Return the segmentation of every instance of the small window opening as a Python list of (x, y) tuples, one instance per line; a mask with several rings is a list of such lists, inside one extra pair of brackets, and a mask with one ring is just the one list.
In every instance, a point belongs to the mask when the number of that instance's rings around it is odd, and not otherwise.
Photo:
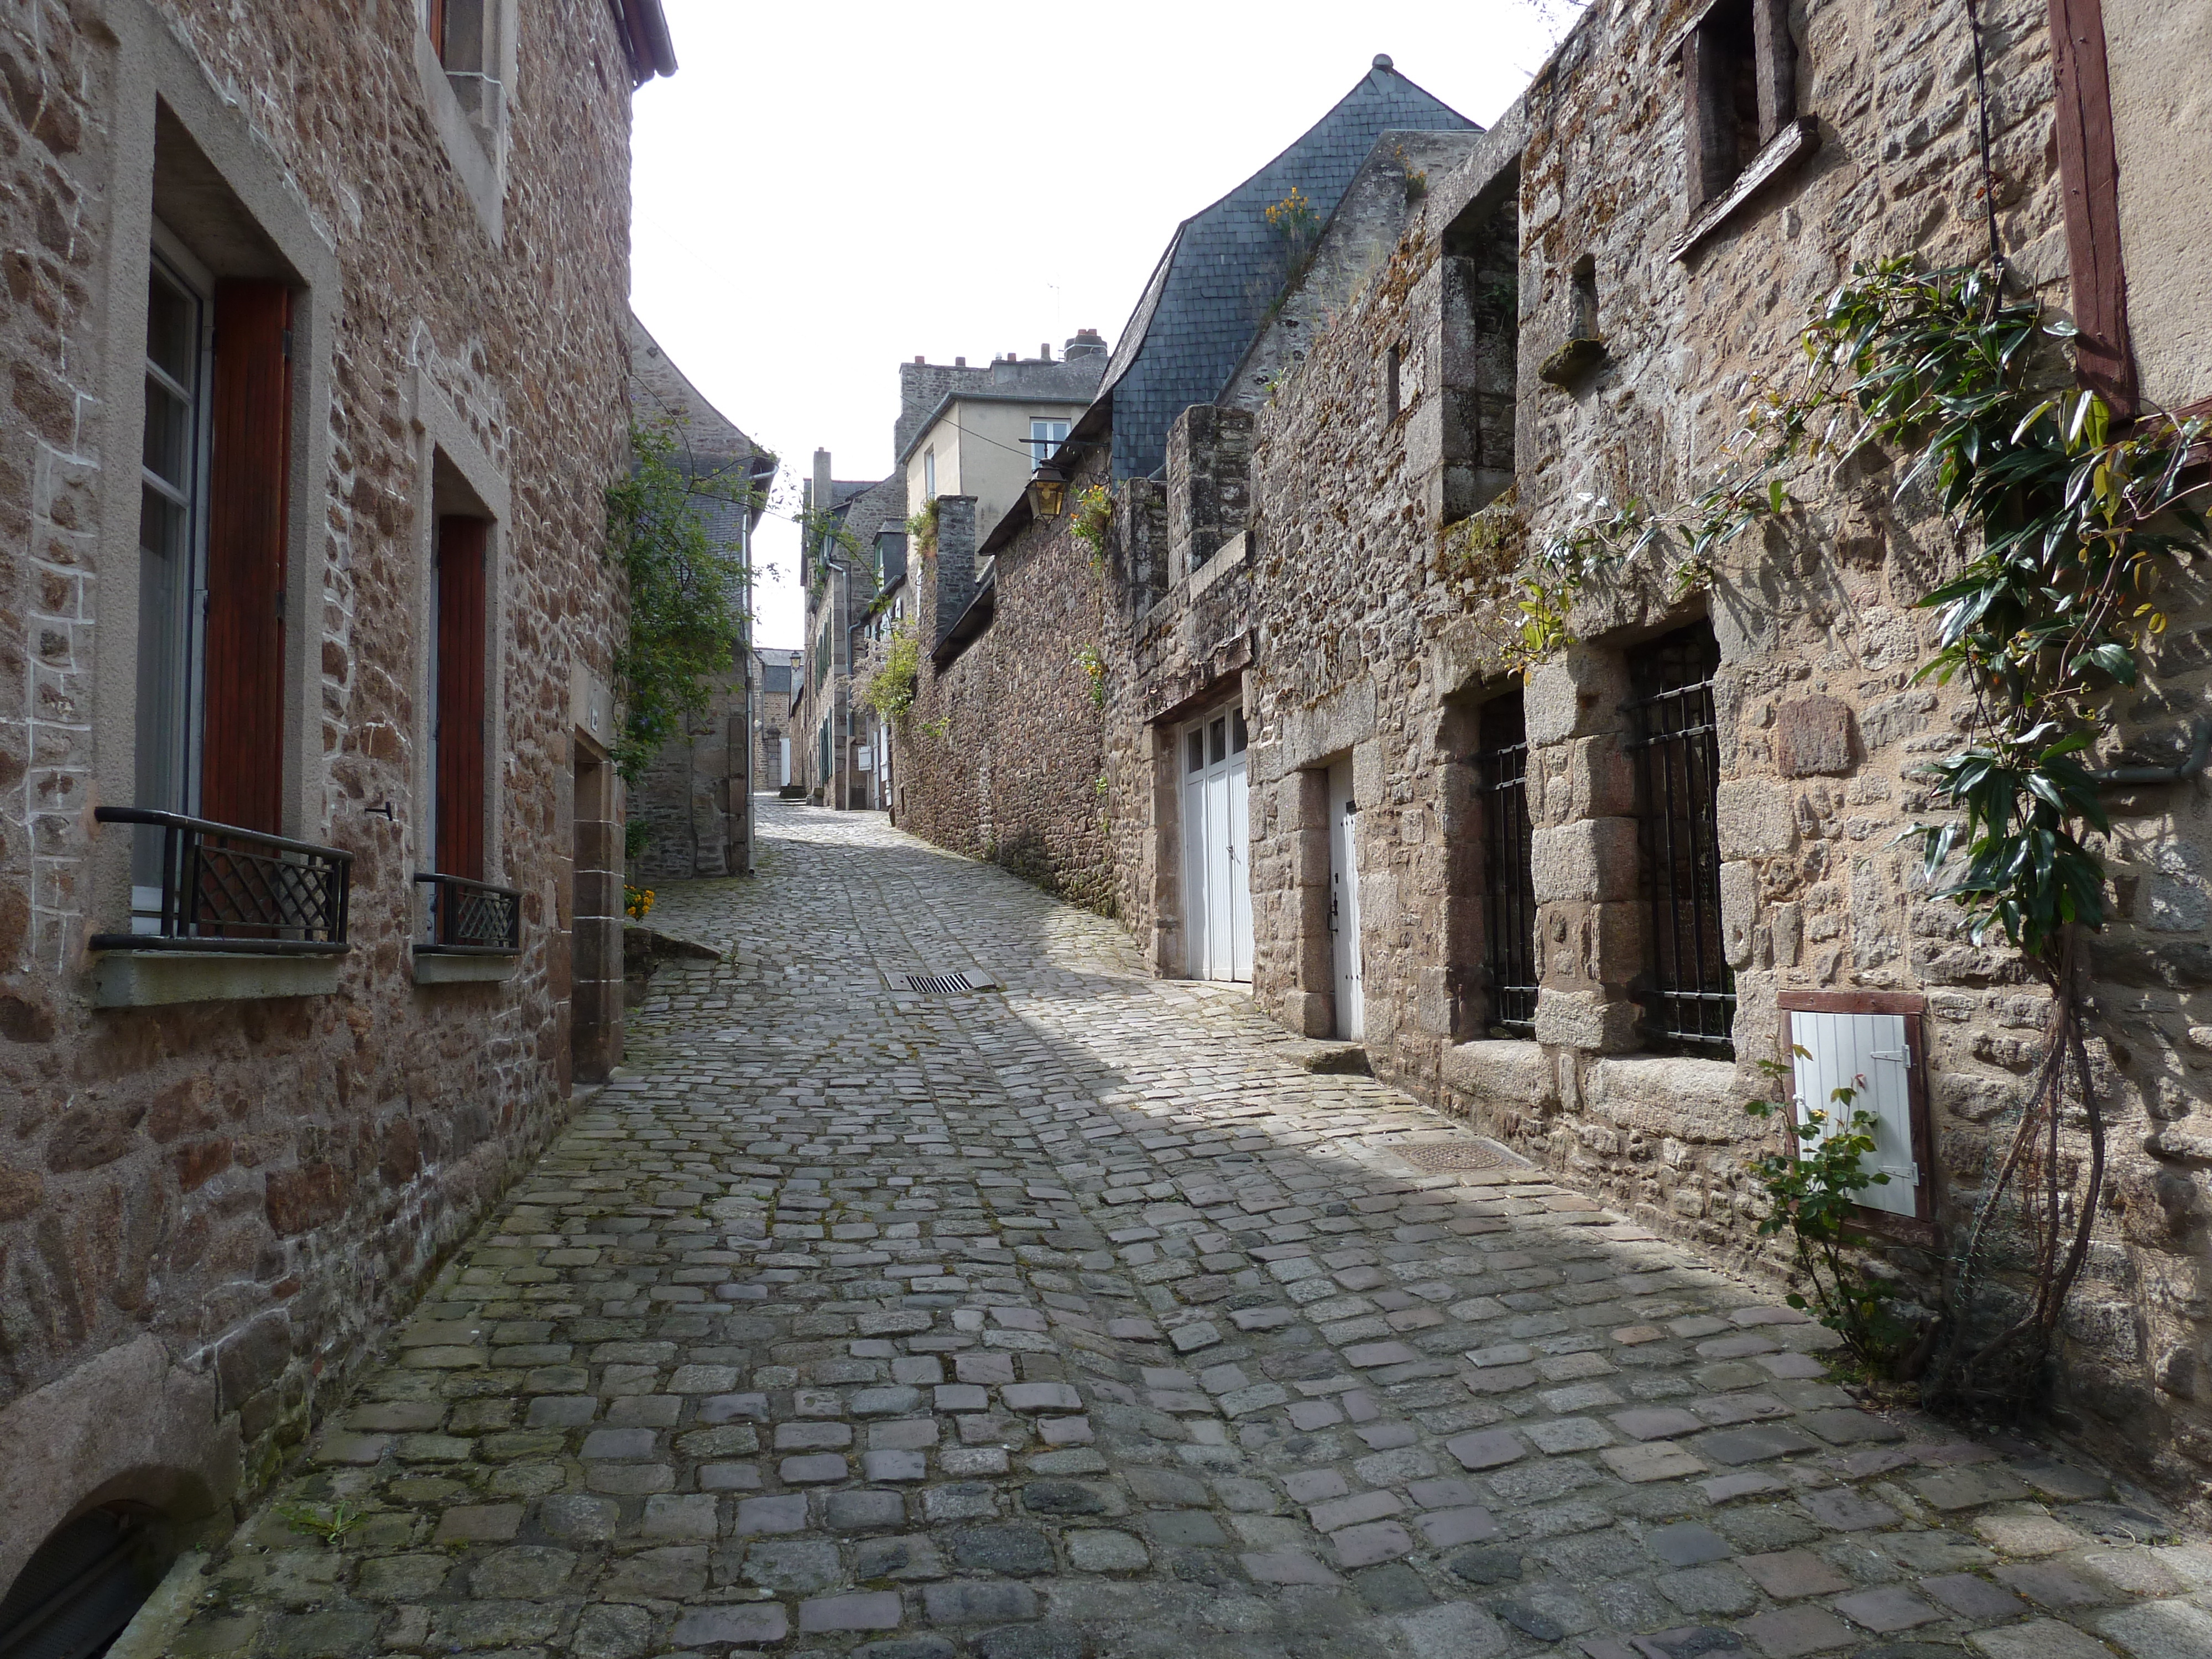
[(1241, 708), (1233, 709), (1231, 715), (1231, 753), (1243, 753), (1246, 751), (1249, 743), (1249, 733), (1245, 718)]
[(1066, 420), (1036, 417), (1030, 420), (1029, 448), (1033, 469), (1042, 466), (1068, 435), (1069, 423)]
[(1662, 1047), (1731, 1058), (1735, 994), (1722, 940), (1717, 824), (1717, 749), (1713, 684), (1719, 661), (1711, 623), (1702, 623), (1653, 641), (1631, 657), (1632, 747), (1639, 759), (1640, 821), (1651, 920), (1650, 969), (1644, 1012), (1649, 1036)]
[(1598, 326), (1598, 296), (1595, 260), (1592, 255), (1585, 252), (1572, 267), (1573, 337), (1594, 340), (1601, 337)]
[(1523, 1036), (1531, 1033), (1537, 996), (1534, 944), (1535, 906), (1533, 886), (1532, 834), (1526, 787), (1528, 750), (1522, 696), (1516, 690), (1483, 707), (1475, 763), (1484, 805), (1486, 960), (1490, 986), (1492, 1025), (1500, 1035)]
[(1767, 142), (1795, 118), (1794, 50), (1788, 30), (1787, 0), (1722, 0), (1709, 9), (1684, 45), (1685, 86), (1691, 142), (1692, 211), (1726, 192)]
[(170, 1553), (159, 1516), (138, 1506), (118, 1504), (96, 1509), (59, 1528), (32, 1554), (0, 1602), (0, 1653), (32, 1659), (93, 1659), (106, 1651), (162, 1578)]
[(1397, 418), (1401, 410), (1401, 346), (1394, 343), (1386, 350), (1384, 369), (1384, 416), (1386, 423)]
[(1208, 723), (1207, 734), (1210, 763), (1218, 764), (1226, 759), (1226, 720), (1218, 718)]

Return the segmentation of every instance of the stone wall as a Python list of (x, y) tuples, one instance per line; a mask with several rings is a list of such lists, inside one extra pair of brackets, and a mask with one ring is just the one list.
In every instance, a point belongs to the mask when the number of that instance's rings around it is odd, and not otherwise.
[[(187, 1517), (264, 1476), (341, 1388), (369, 1342), (559, 1123), (570, 1088), (569, 976), (594, 970), (570, 945), (571, 854), (586, 841), (569, 786), (581, 732), (603, 718), (618, 600), (602, 561), (604, 483), (623, 465), (630, 72), (607, 7), (513, 8), (514, 70), (532, 95), (507, 102), (503, 190), (472, 194), (489, 167), (406, 7), (248, 9), (204, 0), (31, 0), (0, 25), (0, 241), (9, 297), (0, 322), (11, 394), (0, 413), (0, 1583), (51, 1526), (104, 1482)], [(94, 823), (95, 804), (129, 801), (137, 519), (149, 186), (181, 208), (214, 200), (201, 167), (221, 177), (312, 287), (295, 330), (290, 703), (298, 732), (284, 753), (287, 831), (352, 853), (352, 941), (334, 994), (95, 1009), (90, 934), (127, 926), (127, 836)], [(522, 954), (504, 982), (415, 985), (409, 969), (422, 844), (428, 660), (422, 623), (434, 451), (508, 502), (496, 539), (495, 874), (522, 891)], [(228, 222), (174, 225), (210, 264), (264, 258)]]
[[(1964, 16), (1878, 0), (1792, 9), (1797, 115), (1774, 139), (1786, 163), (1696, 244), (1679, 41), (1694, 6), (1598, 5), (1459, 169), (1432, 180), (1394, 247), (1257, 403), (1241, 513), (1234, 507), (1237, 434), (1209, 409), (1179, 422), (1164, 483), (1125, 486), (1113, 550), (1108, 708), (1098, 748), (1110, 827), (1096, 871), (1162, 971), (1180, 971), (1175, 722), (1231, 699), (1249, 722), (1255, 999), (1297, 1030), (1327, 1036), (1338, 1022), (1326, 943), (1326, 766), (1348, 761), (1355, 779), (1368, 1054), (1376, 1071), (1664, 1226), (1753, 1261), (1759, 1198), (1743, 1166), (1763, 1137), (1741, 1108), (1769, 1089), (1755, 1064), (1778, 1053), (1784, 995), (1848, 991), (1924, 1006), (1932, 1215), (1885, 1225), (1882, 1255), (1932, 1303), (1938, 1263), (1976, 1212), (2036, 1055), (2041, 996), (2007, 952), (1966, 939), (1957, 908), (1929, 897), (1893, 838), (1928, 803), (1914, 768), (1960, 740), (1957, 696), (1909, 683), (1930, 638), (1918, 601), (1956, 564), (1957, 543), (1930, 503), (1870, 453), (1797, 482), (1798, 509), (1731, 547), (1710, 588), (1682, 597), (1642, 570), (1584, 587), (1569, 619), (1578, 644), (1543, 661), (1525, 684), (1540, 994), (1532, 1030), (1496, 1025), (1486, 961), (1484, 813), (1472, 757), (1484, 704), (1514, 687), (1507, 648), (1519, 624), (1507, 580), (1527, 550), (1614, 501), (1686, 499), (1711, 478), (1760, 379), (1790, 374), (1806, 313), (1858, 260), (1910, 251), (1938, 265), (1984, 252), (1972, 48)], [(2183, 1502), (2212, 1492), (2212, 1332), (2200, 1301), (2212, 1119), (2200, 1112), (2212, 1034), (2212, 891), (2202, 782), (2117, 794), (2116, 920), (2097, 940), (2098, 1081), (2112, 1127), (2106, 1219), (2069, 1313), (2054, 1411)], [(1716, 638), (1720, 928), (1736, 993), (1731, 1043), (1668, 1053), (1645, 1036), (1650, 921), (1626, 727), (1630, 665), (1647, 641), (1703, 621)], [(2008, 0), (1984, 8), (1998, 224), (2015, 287), (2063, 311), (2070, 296), (2045, 8)], [(948, 742), (927, 766), (955, 824), (988, 814), (1000, 776), (1061, 762), (1070, 737), (1025, 738), (999, 696), (938, 702)], [(2178, 757), (2207, 696), (2200, 600), (2191, 589), (2151, 689), (2124, 706), (2108, 752)], [(1044, 567), (1000, 573), (992, 660), (1042, 658), (1048, 635), (1010, 625)]]
[[(1110, 915), (1118, 902), (1104, 849), (1110, 832), (1098, 761), (1102, 711), (1080, 654), (1086, 647), (1108, 651), (1104, 580), (1091, 549), (1072, 534), (1070, 518), (1035, 520), (996, 552), (994, 617), (985, 630), (941, 664), (934, 648), (968, 609), (958, 596), (973, 594), (974, 542), (963, 499), (945, 498), (938, 549), (910, 562), (924, 643), (915, 703), (896, 732), (899, 763), (893, 807), (899, 824), (942, 845), (996, 863), (1072, 901)], [(1093, 450), (1069, 487), (1070, 500), (1105, 477), (1105, 453)]]

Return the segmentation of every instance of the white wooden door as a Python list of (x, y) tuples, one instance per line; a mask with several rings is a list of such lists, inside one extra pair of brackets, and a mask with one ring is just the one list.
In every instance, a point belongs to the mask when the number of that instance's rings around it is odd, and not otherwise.
[(1347, 761), (1331, 769), (1329, 776), (1330, 857), (1330, 922), (1338, 1036), (1349, 1041), (1364, 1038), (1364, 989), (1357, 848), (1357, 805), (1352, 794), (1351, 766)]
[(1249, 801), (1246, 768), (1247, 734), (1241, 711), (1232, 708), (1186, 727), (1182, 738), (1184, 884), (1185, 973), (1194, 978), (1249, 982), (1252, 970), (1252, 923), (1247, 859), (1249, 846)]
[(779, 738), (779, 787), (789, 787), (791, 780), (791, 742), (788, 737)]
[[(1811, 1109), (1826, 1115), (1821, 1133), (1833, 1133), (1852, 1113), (1873, 1112), (1875, 1151), (1862, 1162), (1868, 1172), (1887, 1175), (1889, 1181), (1861, 1188), (1857, 1200), (1865, 1206), (1910, 1217), (1916, 1214), (1922, 1173), (1914, 1155), (1911, 1103), (1911, 1060), (1904, 1017), (1897, 1014), (1831, 1012), (1792, 1010), (1789, 1015), (1791, 1046), (1807, 1052), (1793, 1054), (1795, 1109), (1801, 1128)], [(1848, 1108), (1834, 1099), (1838, 1087), (1856, 1091)]]

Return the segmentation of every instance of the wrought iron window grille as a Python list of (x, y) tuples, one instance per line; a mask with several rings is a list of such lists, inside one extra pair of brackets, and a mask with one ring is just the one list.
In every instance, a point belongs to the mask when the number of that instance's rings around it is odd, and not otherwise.
[(425, 889), (424, 935), (413, 945), (416, 954), (483, 955), (514, 955), (520, 951), (520, 891), (513, 889), (443, 873), (417, 872), (412, 880)]
[(179, 814), (132, 807), (96, 808), (95, 819), (160, 831), (159, 884), (132, 888), (131, 932), (95, 934), (89, 942), (94, 951), (168, 950), (283, 955), (340, 954), (347, 951), (351, 853)]
[(1649, 1035), (1662, 1046), (1732, 1058), (1735, 990), (1722, 940), (1717, 848), (1717, 728), (1712, 690), (1719, 657), (1709, 627), (1698, 627), (1657, 640), (1631, 662), (1635, 697), (1623, 708), (1633, 723), (1629, 748), (1638, 757), (1644, 872), (1650, 892), (1651, 933), (1644, 1017)]
[(1528, 749), (1522, 697), (1516, 694), (1499, 698), (1482, 710), (1480, 752), (1474, 757), (1484, 806), (1486, 959), (1491, 1000), (1491, 1027), (1517, 1035), (1531, 1035), (1538, 993), (1534, 943), (1535, 915), (1531, 852), (1532, 830), (1527, 796)]

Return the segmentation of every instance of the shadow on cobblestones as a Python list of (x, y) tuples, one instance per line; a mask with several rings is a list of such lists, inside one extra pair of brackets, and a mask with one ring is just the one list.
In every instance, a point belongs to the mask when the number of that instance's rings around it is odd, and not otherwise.
[[(2212, 1654), (2212, 1555), (2089, 1468), (2027, 1444), (1977, 1445), (1930, 1419), (1865, 1413), (1827, 1376), (1828, 1332), (1516, 1161), (1463, 1175), (1423, 1175), (1392, 1148), (1459, 1130), (1370, 1079), (1308, 1073), (1308, 1051), (1231, 989), (1153, 980), (1116, 926), (860, 817), (766, 801), (761, 877), (668, 888), (654, 922), (726, 954), (664, 971), (634, 1017), (629, 1059), (434, 1287), (273, 1500), (212, 1563), (176, 1654), (866, 1655), (867, 1659), (1468, 1658), (1568, 1650), (1592, 1659), (1686, 1659), (1700, 1652), (2158, 1659)], [(893, 990), (886, 970), (989, 975), (1002, 990), (939, 998)], [(328, 1547), (288, 1516), (358, 1519)]]

